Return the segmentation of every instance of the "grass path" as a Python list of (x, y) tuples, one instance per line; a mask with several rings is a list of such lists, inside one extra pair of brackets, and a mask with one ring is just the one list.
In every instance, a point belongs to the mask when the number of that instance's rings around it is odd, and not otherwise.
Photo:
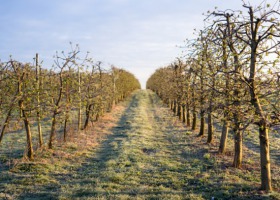
[[(119, 199), (136, 198), (149, 198), (154, 197), (162, 199), (180, 199), (181, 196), (186, 196), (188, 192), (184, 192), (184, 181), (187, 177), (185, 166), (187, 161), (182, 157), (182, 153), (179, 149), (183, 144), (177, 141), (186, 131), (185, 129), (173, 131), (173, 127), (167, 125), (165, 120), (161, 118), (163, 110), (159, 106), (157, 97), (149, 92), (145, 91), (140, 91), (134, 95), (128, 107), (120, 119), (117, 126), (112, 129), (112, 134), (107, 137), (102, 144), (93, 154), (83, 166), (78, 170), (76, 178), (63, 186), (63, 189), (65, 198), (70, 197), (80, 197), (78, 198), (93, 196), (103, 198)], [(176, 146), (174, 144), (177, 140)]]
[[(217, 144), (206, 145), (203, 138), (197, 138), (195, 133), (190, 132), (171, 113), (151, 91), (140, 90), (133, 94), (129, 102), (120, 106), (112, 113), (107, 115), (112, 117), (104, 118), (102, 123), (97, 124), (94, 132), (95, 138), (85, 136), (84, 140), (79, 139), (79, 143), (75, 142), (68, 143), (68, 154), (60, 154), (59, 158), (50, 163), (23, 170), (18, 167), (11, 172), (2, 173), (0, 179), (6, 183), (0, 190), (0, 198), (7, 199), (70, 199), (201, 199), (248, 199), (276, 199), (280, 197), (279, 190), (269, 195), (259, 194), (255, 191), (260, 182), (258, 169), (251, 170), (247, 169), (233, 169), (221, 156), (212, 153), (217, 149)], [(279, 166), (276, 167), (276, 179), (274, 183), (275, 188), (279, 182)], [(243, 162), (245, 166), (255, 165), (256, 164)], [(80, 151), (85, 146), (91, 147)], [(72, 148), (74, 155), (70, 156)]]

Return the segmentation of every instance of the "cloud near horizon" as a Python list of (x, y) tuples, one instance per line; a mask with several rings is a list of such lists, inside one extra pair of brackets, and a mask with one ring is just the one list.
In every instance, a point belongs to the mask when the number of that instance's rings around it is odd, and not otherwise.
[(216, 5), (222, 9), (229, 8), (238, 8), (242, 6), (242, 1), (226, 2), (222, 0), (198, 0), (194, 1), (176, 0), (105, 0), (101, 1), (97, 0), (51, 0), (47, 1), (41, 0), (10, 0), (2, 2), (0, 9), (1, 14), (0, 19), (2, 27), (0, 39), (0, 59), (5, 61), (9, 59), (9, 55), (13, 55), (13, 58), (25, 62), (32, 62), (35, 53), (39, 53), (44, 61), (44, 67), (49, 67), (53, 64), (52, 57), (56, 51), (68, 50), (70, 40), (74, 44), (79, 44), (82, 52), (91, 52), (91, 56), (96, 60), (100, 60), (109, 65), (113, 64), (134, 73), (144, 87), (147, 79), (157, 68), (167, 65), (176, 59), (182, 50), (175, 46), (182, 45), (185, 38), (193, 38), (192, 33), (194, 28), (201, 29), (203, 26), (203, 18), (202, 13), (208, 10), (213, 10)]

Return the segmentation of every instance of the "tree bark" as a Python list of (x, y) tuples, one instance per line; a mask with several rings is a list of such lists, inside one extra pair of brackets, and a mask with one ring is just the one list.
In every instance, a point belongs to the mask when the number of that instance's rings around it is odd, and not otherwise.
[[(225, 106), (223, 109), (224, 115), (222, 131), (221, 135), (219, 148), (218, 152), (222, 154), (224, 154), (226, 151), (227, 146), (227, 142), (229, 127), (228, 115), (229, 101), (230, 101), (229, 98), (230, 76), (228, 72), (228, 61), (227, 42), (227, 38), (228, 30), (227, 28), (222, 31), (223, 38), (222, 41), (222, 49), (223, 55), (222, 53), (223, 63), (224, 69), (226, 73), (225, 76), (225, 97), (224, 102)], [(229, 22), (229, 19), (226, 20)]]
[(241, 168), (242, 166), (242, 144), (243, 146), (242, 132), (241, 132), (239, 127), (235, 127), (233, 131), (234, 131), (234, 148), (235, 146), (234, 156), (233, 167), (237, 168)]
[(187, 127), (190, 127), (191, 125), (190, 114), (190, 110), (189, 106), (187, 106), (186, 111), (186, 119)]
[(26, 112), (23, 107), (24, 107), (23, 104), (23, 100), (20, 100), (19, 103), (20, 110), (22, 114), (23, 121), (25, 126), (27, 141), (27, 155), (29, 159), (30, 160), (34, 160), (34, 156), (32, 142), (32, 135), (29, 122)]
[(182, 122), (185, 123), (186, 121), (186, 105), (183, 104), (182, 107)]
[(12, 107), (10, 107), (5, 120), (1, 130), (0, 141), (1, 144), (5, 131), (5, 130), (7, 126), (11, 115), (12, 109)]
[(228, 134), (229, 126), (229, 122), (226, 120), (223, 121), (222, 133), (221, 135), (219, 148), (218, 152), (222, 154), (224, 154), (226, 152), (227, 142)]
[(67, 112), (64, 122), (63, 135), (63, 139), (65, 143), (67, 140), (67, 126), (69, 117)]
[(174, 100), (173, 113), (176, 114), (177, 112), (177, 102), (178, 101)]
[(53, 114), (52, 118), (52, 122), (50, 136), (48, 145), (49, 149), (52, 149), (53, 147), (53, 142), (55, 137), (56, 125), (56, 110)]
[(213, 123), (212, 120), (213, 122), (212, 117), (212, 113), (213, 112), (209, 111), (208, 116), (208, 134), (207, 143), (211, 143), (213, 140)]
[[(259, 41), (257, 41), (258, 28), (260, 24), (259, 18), (254, 24), (251, 19), (251, 23), (252, 37), (250, 43), (251, 50), (250, 67), (250, 75), (248, 80), (249, 84), (249, 90), (251, 99), (251, 103), (255, 109), (255, 116), (260, 119), (258, 123), (259, 127), (260, 150), (261, 163), (261, 188), (267, 192), (272, 191), (271, 180), (270, 157), (269, 147), (268, 128), (269, 126), (259, 98), (259, 96), (257, 93), (256, 77), (257, 71), (256, 67), (257, 59), (257, 52)], [(249, 13), (252, 20), (253, 18), (253, 11), (250, 6)]]
[(269, 144), (268, 129), (267, 125), (264, 120), (262, 126), (259, 127), (260, 148), (260, 152), (261, 170), (261, 189), (267, 191), (272, 191), (271, 178), (270, 163)]
[(177, 112), (176, 114), (181, 122), (182, 119), (182, 109), (181, 111), (182, 108), (181, 103), (178, 103), (177, 106)]
[(86, 129), (88, 127), (89, 121), (91, 114), (90, 116), (90, 112), (92, 108), (93, 104), (89, 104), (86, 109), (86, 117), (84, 127), (83, 129)]
[(203, 136), (205, 132), (205, 115), (204, 117), (205, 112), (202, 110), (200, 113), (200, 118), (201, 116), (200, 123), (200, 130), (198, 136)]

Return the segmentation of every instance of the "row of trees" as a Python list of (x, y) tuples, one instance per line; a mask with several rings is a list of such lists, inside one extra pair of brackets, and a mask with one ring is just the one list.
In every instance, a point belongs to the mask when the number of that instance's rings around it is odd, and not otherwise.
[(203, 136), (205, 132), (205, 119), (207, 119), (207, 142), (211, 143), (213, 139), (213, 117), (219, 120), (222, 125), (219, 150), (220, 153), (225, 153), (229, 128), (234, 133), (234, 156), (233, 167), (241, 168), (242, 162), (242, 135), (244, 131), (250, 124), (254, 124), (259, 130), (260, 148), (261, 190), (272, 191), (269, 146), (269, 128), (280, 123), (280, 103), (279, 99), (280, 85), (280, 69), (279, 65), (280, 49), (280, 36), (279, 1), (272, 5), (263, 3), (256, 7), (243, 3), (243, 8), (246, 12), (229, 10), (209, 12), (205, 20), (209, 25), (199, 32), (195, 40), (188, 40), (186, 44), (187, 51), (184, 58), (178, 59), (169, 66), (159, 69), (147, 80), (147, 88), (156, 92), (170, 107), (183, 122), (192, 129), (196, 129), (197, 113), (199, 113), (200, 123), (199, 136)]
[[(63, 140), (67, 142), (69, 130), (69, 127), (75, 125), (78, 132), (88, 128), (91, 122), (96, 121), (105, 112), (109, 111), (120, 101), (127, 97), (133, 91), (140, 88), (140, 83), (131, 73), (113, 66), (108, 70), (103, 69), (101, 62), (94, 63), (88, 55), (82, 59), (79, 57), (80, 51), (78, 45), (73, 48), (71, 44), (71, 49), (69, 53), (57, 53), (54, 57), (54, 65), (52, 69), (42, 69), (37, 53), (34, 64), (28, 63), (24, 64), (11, 59), (7, 62), (0, 62), (0, 109), (2, 124), (1, 123), (0, 143), (3, 139), (4, 135), (7, 131), (7, 127), (19, 122), (23, 122), (26, 134), (27, 148), (27, 157), (32, 161), (34, 157), (31, 127), (37, 125), (38, 143), (40, 147), (46, 143), (44, 139), (48, 139), (47, 143), (49, 148), (53, 148), (58, 132), (62, 133)], [(42, 131), (42, 121), (50, 121), (49, 139), (44, 138)], [(62, 128), (58, 128), (58, 123), (63, 124)]]

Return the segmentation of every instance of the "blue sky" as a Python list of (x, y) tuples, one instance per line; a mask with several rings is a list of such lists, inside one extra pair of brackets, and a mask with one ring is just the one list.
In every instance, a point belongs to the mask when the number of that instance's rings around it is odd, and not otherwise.
[[(227, 1), (223, 0), (0, 0), (0, 22), (1, 26), (0, 39), (0, 59), (4, 61), (8, 60), (10, 55), (15, 59), (24, 62), (33, 62), (34, 54), (38, 53), (44, 62), (42, 67), (49, 68), (53, 65), (53, 56), (56, 51), (66, 51), (70, 47), (69, 42), (80, 45), (80, 48), (83, 53), (89, 51), (92, 58), (96, 61), (102, 61), (107, 66), (114, 65), (125, 69), (135, 74), (140, 81), (143, 88), (148, 77), (153, 73), (155, 69), (169, 64), (177, 57), (181, 55), (182, 49), (178, 48), (186, 38), (193, 38), (193, 29), (199, 29), (203, 28), (203, 12), (205, 13), (209, 10), (213, 10), (215, 6), (222, 10), (227, 8), (240, 9), (242, 6), (242, 0)], [(255, 0), (254, 5), (262, 0)]]

